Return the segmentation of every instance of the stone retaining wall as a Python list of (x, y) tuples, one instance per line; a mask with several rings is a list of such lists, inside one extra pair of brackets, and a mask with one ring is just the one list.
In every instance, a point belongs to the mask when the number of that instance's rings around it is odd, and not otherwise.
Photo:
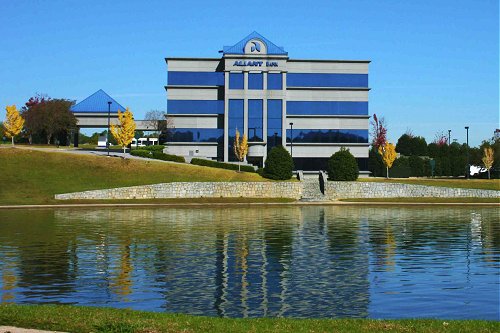
[(288, 198), (300, 199), (302, 195), (302, 184), (298, 182), (177, 182), (173, 183), (165, 183), (149, 185), (127, 187), (79, 192), (63, 194), (58, 194), (54, 197), (60, 200), (83, 199), (141, 199), (164, 198), (197, 198), (201, 197), (216, 198), (242, 197), (261, 198), (279, 198), (283, 197)]
[(325, 185), (325, 196), (330, 200), (348, 198), (385, 198), (408, 197), (470, 197), (493, 198), (500, 198), (500, 191), (491, 190), (471, 189), (453, 188), (407, 184), (393, 183), (361, 182), (351, 182), (329, 181)]
[[(143, 199), (166, 198), (197, 198), (201, 197), (216, 198), (242, 197), (257, 198), (288, 198), (301, 199), (307, 191), (304, 191), (304, 182), (178, 182), (174, 183), (164, 183), (158, 184), (79, 192), (55, 195), (55, 198), (60, 200), (83, 199)], [(326, 200), (333, 200), (347, 198), (384, 198), (407, 197), (467, 197), (500, 198), (500, 191), (488, 190), (452, 188), (406, 184), (392, 183), (362, 182), (349, 182), (327, 181), (324, 187), (325, 195), (321, 196)], [(318, 192), (319, 197), (322, 194)]]

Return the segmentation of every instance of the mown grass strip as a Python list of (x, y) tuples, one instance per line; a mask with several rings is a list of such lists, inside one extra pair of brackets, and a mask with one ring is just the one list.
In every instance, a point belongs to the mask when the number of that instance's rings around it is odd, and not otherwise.
[(431, 332), (498, 332), (500, 328), (499, 322), (479, 320), (448, 320), (434, 319), (381, 320), (361, 319), (294, 319), (286, 318), (230, 319), (174, 314), (157, 313), (115, 309), (58, 305), (22, 305), (6, 304), (0, 306), (0, 325), (12, 326), (79, 333), (84, 332), (120, 332), (125, 333), (146, 332), (150, 333), (163, 332), (285, 332)]
[(471, 179), (439, 178), (406, 178), (390, 179), (380, 178), (359, 178), (358, 181), (367, 182), (397, 183), (431, 186), (445, 187), (460, 188), (477, 189), (492, 190), (500, 190), (500, 179)]

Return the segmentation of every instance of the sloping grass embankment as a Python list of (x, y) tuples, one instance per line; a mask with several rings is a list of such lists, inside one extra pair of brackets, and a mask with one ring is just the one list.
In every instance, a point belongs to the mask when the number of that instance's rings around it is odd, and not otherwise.
[(54, 194), (100, 189), (159, 183), (189, 181), (193, 182), (216, 181), (267, 181), (256, 173), (249, 173), (177, 163), (165, 163), (152, 160), (123, 159), (111, 157), (58, 152), (48, 152), (24, 149), (1, 148), (0, 153), (0, 205), (19, 204), (42, 204), (59, 203), (54, 198)]

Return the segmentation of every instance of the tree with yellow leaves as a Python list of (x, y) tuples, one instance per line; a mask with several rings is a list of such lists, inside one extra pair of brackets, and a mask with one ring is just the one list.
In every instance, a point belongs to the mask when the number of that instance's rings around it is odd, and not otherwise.
[(136, 124), (133, 118), (132, 111), (131, 113), (128, 107), (125, 112), (121, 112), (118, 109), (118, 115), (119, 125), (111, 125), (111, 132), (114, 138), (116, 139), (117, 143), (123, 147), (124, 153), (126, 152), (126, 147), (131, 143), (133, 139), (135, 134)]
[(15, 105), (11, 105), (6, 107), (6, 119), (3, 125), (4, 129), (4, 132), (6, 136), (12, 139), (12, 144), (14, 147), (14, 137), (20, 133), (24, 125), (25, 121), (20, 114)]
[(378, 150), (382, 157), (383, 162), (386, 167), (386, 178), (389, 178), (389, 168), (391, 168), (396, 158), (396, 152), (395, 145), (392, 144), (387, 141), (382, 145), (381, 146), (380, 145)]
[(484, 165), (488, 172), (488, 179), (490, 179), (490, 169), (492, 168), (494, 161), (494, 153), (492, 148), (490, 147), (485, 147), (484, 150), (484, 154), (482, 158), (482, 161)]
[(233, 146), (235, 155), (239, 161), (238, 166), (238, 170), (240, 173), (241, 169), (240, 164), (244, 159), (248, 152), (248, 142), (246, 133), (240, 141), (240, 133), (236, 128), (236, 134), (234, 144)]

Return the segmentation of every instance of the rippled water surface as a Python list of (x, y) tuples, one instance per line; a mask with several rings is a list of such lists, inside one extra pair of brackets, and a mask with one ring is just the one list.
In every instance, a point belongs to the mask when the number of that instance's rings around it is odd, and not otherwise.
[(355, 317), (388, 318), (418, 317), (499, 319), (500, 222), (497, 208), (369, 208), (326, 206), (296, 207), (261, 207), (242, 208), (110, 209), (0, 210), (0, 301), (20, 303), (58, 303), (114, 307), (228, 317)]

